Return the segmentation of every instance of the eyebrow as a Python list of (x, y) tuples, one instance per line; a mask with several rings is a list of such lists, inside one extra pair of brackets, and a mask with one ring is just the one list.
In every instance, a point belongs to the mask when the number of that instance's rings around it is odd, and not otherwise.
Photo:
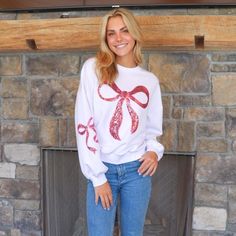
[[(125, 26), (121, 28), (120, 31), (127, 29), (127, 26)], [(116, 30), (112, 29), (107, 29), (107, 31), (112, 31), (112, 32)]]

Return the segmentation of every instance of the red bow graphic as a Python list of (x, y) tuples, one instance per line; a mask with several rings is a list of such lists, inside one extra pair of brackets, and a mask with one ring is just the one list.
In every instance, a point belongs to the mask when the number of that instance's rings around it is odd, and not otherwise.
[[(114, 83), (109, 86), (114, 90), (114, 91), (118, 93), (115, 97), (110, 98), (106, 98), (102, 96), (100, 90), (102, 85), (99, 85), (98, 89), (98, 93), (100, 97), (104, 100), (109, 101), (114, 101), (118, 99), (119, 99), (114, 113), (112, 118), (110, 122), (110, 132), (113, 137), (118, 140), (121, 140), (118, 133), (120, 127), (122, 122), (123, 118), (122, 106), (124, 101), (126, 101), (126, 105), (131, 118), (132, 123), (131, 128), (131, 133), (133, 133), (137, 130), (139, 121), (138, 115), (136, 113), (133, 109), (130, 104), (130, 100), (134, 101), (136, 103), (143, 108), (146, 108), (148, 104), (149, 100), (149, 93), (146, 87), (142, 86), (136, 86), (133, 90), (129, 92), (125, 91), (121, 91), (115, 83)], [(147, 97), (147, 99), (146, 103), (142, 103), (133, 96), (134, 94), (138, 93), (140, 92), (144, 93)]]
[(86, 126), (82, 124), (78, 124), (77, 129), (79, 134), (83, 135), (86, 134), (86, 144), (87, 148), (95, 154), (95, 153), (97, 149), (93, 147), (89, 146), (88, 145), (89, 133), (89, 129), (92, 129), (93, 130), (95, 134), (93, 138), (94, 142), (98, 143), (98, 141), (95, 128), (94, 125), (93, 121), (92, 123), (93, 118), (91, 117), (88, 122)]

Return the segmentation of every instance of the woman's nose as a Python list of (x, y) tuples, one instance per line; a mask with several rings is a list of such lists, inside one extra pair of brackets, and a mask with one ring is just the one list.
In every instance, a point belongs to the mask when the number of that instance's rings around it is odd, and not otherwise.
[(116, 41), (119, 42), (122, 40), (121, 34), (119, 33), (117, 33), (116, 37)]

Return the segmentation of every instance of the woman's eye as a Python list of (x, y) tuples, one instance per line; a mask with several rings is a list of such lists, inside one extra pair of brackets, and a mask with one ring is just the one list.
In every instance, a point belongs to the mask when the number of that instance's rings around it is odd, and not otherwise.
[(107, 36), (113, 36), (115, 34), (111, 32), (112, 33), (108, 33)]

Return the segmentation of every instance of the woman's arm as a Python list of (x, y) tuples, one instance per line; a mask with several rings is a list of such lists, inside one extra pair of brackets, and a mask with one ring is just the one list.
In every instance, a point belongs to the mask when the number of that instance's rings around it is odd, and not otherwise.
[(91, 180), (95, 189), (95, 201), (97, 205), (99, 198), (100, 198), (102, 205), (104, 209), (108, 209), (112, 203), (112, 195), (110, 186), (106, 179), (105, 172), (107, 171), (107, 167), (103, 164), (100, 158), (100, 152), (99, 141), (97, 138), (96, 128), (94, 123), (93, 110), (93, 105), (92, 101), (93, 97), (93, 93), (94, 81), (91, 80), (90, 74), (93, 69), (91, 64), (87, 62), (83, 67), (81, 73), (80, 85), (78, 91), (76, 99), (75, 108), (75, 124), (76, 138), (79, 158), (81, 169), (86, 178)]
[(146, 153), (142, 156), (140, 160), (142, 163), (138, 171), (141, 174), (145, 176), (147, 175), (151, 175), (152, 176), (155, 172), (157, 168), (158, 165), (158, 161), (162, 158), (164, 152), (164, 148), (162, 144), (161, 144), (157, 141), (157, 137), (161, 136), (162, 134), (163, 113), (163, 109), (161, 95), (160, 87), (158, 82), (156, 85), (155, 89), (151, 98), (149, 102), (147, 118), (146, 133)]

